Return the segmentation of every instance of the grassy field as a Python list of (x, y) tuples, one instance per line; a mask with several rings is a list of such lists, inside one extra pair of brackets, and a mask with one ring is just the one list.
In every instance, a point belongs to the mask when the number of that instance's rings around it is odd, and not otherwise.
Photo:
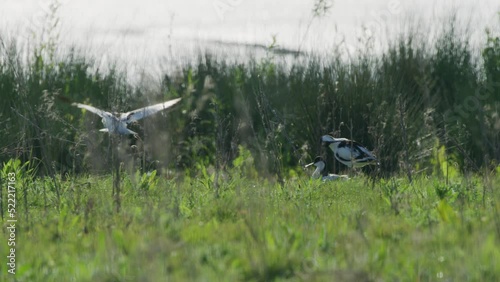
[[(214, 194), (213, 174), (207, 172), (205, 178), (176, 177), (172, 179), (152, 174), (122, 174), (121, 212), (116, 213), (112, 196), (112, 176), (82, 176), (69, 179), (29, 179), (30, 175), (17, 170), (17, 186), (16, 281), (442, 281), (500, 281), (500, 216), (499, 177), (455, 177), (447, 180), (435, 178), (417, 178), (410, 185), (406, 179), (395, 178), (373, 182), (360, 175), (348, 181), (324, 183), (311, 180), (305, 175), (286, 182), (283, 186), (264, 180), (246, 178), (243, 169), (235, 169), (218, 185), (218, 198)], [(8, 234), (3, 227), (0, 238), (1, 258), (7, 257), (6, 243)], [(12, 277), (2, 262), (0, 281), (11, 281)], [(7, 165), (3, 172), (16, 169), (13, 165)]]
[[(3, 227), (0, 233), (0, 281), (244, 281), (500, 281), (500, 41), (498, 28), (489, 29), (478, 47), (471, 46), (470, 35), (452, 20), (440, 30), (409, 29), (377, 51), (369, 40), (347, 58), (336, 47), (323, 56), (307, 53), (293, 58), (280, 55), (278, 41), (267, 47), (265, 56), (238, 62), (206, 52), (192, 55), (198, 58), (154, 76), (145, 69), (133, 80), (119, 63), (88, 56), (77, 47), (61, 50), (54, 22), (30, 43), (0, 33), (0, 208)], [(319, 143), (320, 136), (328, 133), (362, 142), (381, 162), (377, 172), (365, 168), (349, 181), (326, 183), (311, 181), (301, 167), (321, 154), (328, 161), (329, 172), (346, 172)], [(183, 101), (171, 112), (158, 114), (131, 126), (141, 139), (120, 139), (123, 167), (119, 170), (108, 134), (101, 134), (99, 117), (70, 105), (74, 101), (113, 111), (126, 111), (178, 97)], [(15, 239), (16, 275), (9, 274), (10, 244)], [(15, 232), (11, 229), (9, 200), (16, 192)], [(120, 182), (121, 192), (116, 196), (115, 185)]]

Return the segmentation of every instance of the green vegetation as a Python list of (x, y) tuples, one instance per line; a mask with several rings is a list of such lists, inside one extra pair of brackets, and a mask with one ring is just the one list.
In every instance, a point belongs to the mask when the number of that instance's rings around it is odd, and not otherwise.
[[(350, 181), (322, 183), (304, 177), (287, 181), (284, 187), (261, 179), (250, 179), (240, 175), (243, 168), (239, 165), (220, 186), (216, 198), (209, 178), (186, 178), (170, 179), (144, 175), (122, 175), (123, 190), (122, 211), (115, 213), (111, 196), (112, 177), (82, 176), (65, 181), (60, 179), (60, 196), (56, 192), (52, 181), (21, 174), (22, 169), (18, 168), (18, 182), (17, 281), (332, 281), (427, 281), (444, 279), (454, 281), (498, 281), (500, 277), (500, 193), (495, 189), (500, 183), (500, 178), (454, 178), (446, 185), (434, 178), (416, 178), (411, 185), (407, 180), (394, 178), (371, 187), (362, 176)], [(5, 232), (0, 237), (1, 257), (6, 257)], [(5, 281), (11, 277), (1, 265), (0, 280)], [(9, 171), (17, 171), (9, 164)]]
[[(500, 281), (500, 182), (500, 35), (489, 30), (479, 53), (452, 21), (430, 44), (420, 31), (408, 31), (379, 52), (366, 48), (347, 58), (335, 51), (323, 58), (311, 54), (282, 60), (273, 43), (265, 56), (240, 63), (206, 54), (157, 79), (145, 73), (137, 83), (132, 83), (125, 69), (80, 54), (77, 48), (62, 52), (57, 47), (57, 36), (42, 35), (39, 45), (27, 47), (0, 34), (0, 142), (1, 181), (0, 208), (3, 225), (8, 223), (6, 187), (9, 173), (15, 173), (17, 205), (16, 253), (18, 281), (355, 281), (425, 281), (445, 279), (452, 281)], [(374, 150), (382, 165), (377, 169), (367, 169), (350, 181), (327, 183), (312, 181), (300, 166), (325, 152), (318, 141), (321, 135), (332, 131), (335, 135), (354, 139)], [(70, 105), (73, 100), (106, 109), (123, 111), (181, 96), (183, 105), (166, 114), (152, 117), (130, 128), (140, 133), (141, 139), (122, 138), (112, 143), (108, 135), (99, 133), (100, 119)], [(9, 233), (5, 227), (0, 234), (0, 257), (5, 258), (9, 251), (6, 244)], [(0, 266), (0, 281), (11, 279), (3, 262)], [(343, 170), (329, 156), (330, 173)], [(316, 5), (318, 15), (327, 12), (328, 6)]]

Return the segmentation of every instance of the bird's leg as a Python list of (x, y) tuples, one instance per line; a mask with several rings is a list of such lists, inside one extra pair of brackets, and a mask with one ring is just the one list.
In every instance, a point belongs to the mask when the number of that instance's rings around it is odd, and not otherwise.
[(354, 177), (355, 172), (354, 169), (354, 165), (351, 160), (352, 165), (349, 167), (349, 177)]
[(142, 144), (142, 149), (141, 166), (141, 172), (144, 173), (146, 172), (146, 167), (145, 169), (146, 164), (145, 151), (144, 143), (141, 137), (137, 133), (133, 135), (136, 140), (141, 142)]

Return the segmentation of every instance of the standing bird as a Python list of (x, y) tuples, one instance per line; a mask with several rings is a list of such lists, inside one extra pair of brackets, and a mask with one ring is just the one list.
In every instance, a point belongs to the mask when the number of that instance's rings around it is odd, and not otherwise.
[(338, 179), (347, 180), (349, 179), (347, 175), (330, 174), (325, 170), (326, 164), (321, 156), (317, 156), (312, 163), (305, 165), (305, 168), (309, 167), (313, 165), (316, 167), (315, 171), (313, 172), (312, 177), (313, 179), (317, 179), (321, 177), (322, 180), (325, 181), (337, 180)]
[(179, 102), (181, 98), (171, 100), (131, 111), (126, 113), (108, 112), (88, 105), (77, 103), (72, 103), (72, 105), (81, 108), (85, 109), (102, 117), (102, 122), (105, 127), (99, 131), (103, 132), (107, 132), (116, 134), (127, 135), (133, 134), (131, 135), (137, 136), (137, 133), (127, 128), (127, 125), (134, 122), (163, 110), (170, 108)]
[(368, 165), (379, 165), (379, 163), (375, 156), (367, 149), (360, 144), (354, 141), (344, 138), (335, 138), (330, 135), (322, 135), (322, 143), (333, 151), (336, 159), (343, 164), (349, 167), (357, 168), (362, 167)]

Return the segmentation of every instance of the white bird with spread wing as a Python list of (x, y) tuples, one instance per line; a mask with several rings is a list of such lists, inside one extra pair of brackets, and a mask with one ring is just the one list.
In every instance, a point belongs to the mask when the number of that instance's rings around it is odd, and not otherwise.
[(163, 110), (169, 109), (176, 104), (182, 99), (180, 98), (171, 100), (124, 113), (113, 113), (101, 110), (92, 106), (87, 105), (78, 103), (72, 103), (72, 105), (81, 108), (85, 109), (100, 116), (105, 127), (99, 131), (103, 132), (107, 132), (116, 134), (127, 135), (137, 135), (137, 133), (127, 128), (127, 125), (134, 122)]

